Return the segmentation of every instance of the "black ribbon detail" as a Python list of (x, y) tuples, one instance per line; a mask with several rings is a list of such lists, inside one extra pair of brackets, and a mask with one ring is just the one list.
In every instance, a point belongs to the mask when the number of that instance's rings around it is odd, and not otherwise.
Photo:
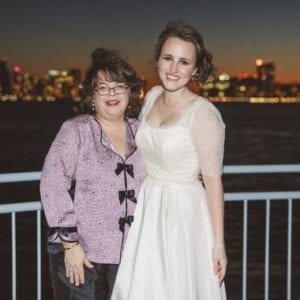
[(115, 172), (118, 176), (123, 170), (129, 174), (133, 179), (134, 175), (133, 166), (132, 164), (121, 163), (117, 163), (117, 167), (115, 171)]
[(135, 192), (134, 190), (128, 190), (126, 191), (119, 191), (119, 200), (121, 205), (124, 202), (125, 198), (126, 198), (133, 202), (133, 203), (137, 203), (137, 201), (135, 197), (134, 198)]
[(134, 216), (128, 216), (124, 218), (120, 217), (122, 218), (119, 218), (119, 228), (121, 232), (124, 232), (125, 226), (125, 224), (128, 224), (130, 226), (134, 219)]

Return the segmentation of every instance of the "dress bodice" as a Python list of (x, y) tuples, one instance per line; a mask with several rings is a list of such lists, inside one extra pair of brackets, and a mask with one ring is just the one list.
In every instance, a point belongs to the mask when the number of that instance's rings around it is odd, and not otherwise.
[[(219, 175), (222, 171), (223, 146), (224, 138), (221, 133), (224, 132), (224, 125), (221, 117), (219, 113), (213, 105), (203, 98), (199, 97), (183, 112), (177, 122), (173, 124), (159, 127), (152, 126), (146, 119), (147, 115), (156, 99), (162, 91), (162, 87), (159, 86), (152, 89), (147, 95), (145, 104), (140, 117), (141, 121), (140, 127), (136, 136), (136, 142), (139, 149), (143, 156), (148, 176), (159, 181), (191, 182), (197, 180), (199, 172), (212, 176)], [(206, 112), (208, 107), (217, 117), (211, 118), (213, 123), (219, 123), (218, 130), (216, 138), (211, 139), (211, 135), (215, 135), (212, 129), (208, 133), (209, 138), (204, 137), (206, 132), (213, 127), (207, 127)], [(201, 127), (204, 131), (199, 133), (198, 130), (194, 130), (195, 125)], [(199, 124), (199, 110), (200, 112), (200, 117), (206, 124)], [(210, 153), (216, 154), (211, 159)], [(201, 139), (200, 144), (196, 140)]]
[(190, 133), (188, 129), (176, 124), (164, 128), (155, 128), (145, 121), (142, 121), (136, 137), (136, 141), (144, 159), (148, 176), (159, 181), (172, 181), (188, 182), (195, 181), (200, 168), (198, 162), (197, 157)]

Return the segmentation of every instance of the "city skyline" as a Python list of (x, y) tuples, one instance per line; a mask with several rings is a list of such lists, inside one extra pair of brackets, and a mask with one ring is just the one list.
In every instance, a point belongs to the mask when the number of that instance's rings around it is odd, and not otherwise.
[(6, 57), (10, 70), (16, 65), (20, 66), (22, 71), (41, 76), (45, 74), (49, 69), (68, 70), (75, 67), (84, 70), (89, 63), (89, 56), (92, 50), (100, 46), (121, 50), (137, 70), (150, 81), (154, 79), (154, 70), (151, 58), (153, 49), (157, 36), (167, 21), (183, 19), (200, 30), (203, 36), (207, 47), (213, 54), (218, 73), (226, 72), (232, 76), (237, 76), (243, 73), (255, 74), (255, 59), (260, 58), (273, 61), (276, 66), (276, 81), (283, 82), (300, 82), (300, 61), (299, 57), (300, 45), (300, 22), (297, 16), (300, 6), (299, 1), (259, 1), (243, 2), (235, 0), (228, 3), (217, 1), (210, 3), (194, 0), (179, 1), (179, 0), (149, 3), (135, 0), (113, 1), (90, 1), (86, 3), (77, 0), (63, 2), (59, 1), (43, 2), (32, 0), (21, 2), (12, 1), (5, 1), (0, 12), (1, 25), (0, 32), (1, 41), (0, 57)]

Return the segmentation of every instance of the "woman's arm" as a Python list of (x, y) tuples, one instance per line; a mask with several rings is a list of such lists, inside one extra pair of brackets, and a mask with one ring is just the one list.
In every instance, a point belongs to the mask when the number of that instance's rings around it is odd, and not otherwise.
[(207, 198), (207, 202), (212, 224), (214, 237), (213, 261), (214, 267), (214, 271), (218, 276), (220, 285), (224, 279), (226, 271), (227, 261), (224, 238), (224, 207), (223, 188), (221, 176), (215, 177), (205, 176), (204, 174), (203, 178), (205, 185), (205, 189)]
[(61, 239), (67, 241), (76, 241), (77, 222), (72, 199), (68, 191), (74, 178), (76, 169), (79, 149), (79, 135), (75, 124), (73, 124), (72, 120), (67, 120), (62, 126), (52, 144), (46, 157), (42, 171), (40, 186), (41, 199), (48, 224), (52, 232), (57, 232)]
[(72, 199), (69, 192), (73, 180), (75, 176), (80, 142), (78, 130), (76, 126), (72, 120), (67, 120), (62, 126), (51, 146), (49, 151), (46, 157), (42, 172), (40, 188), (41, 194), (41, 199), (48, 224), (54, 236), (53, 242), (58, 241), (62, 241), (65, 249), (65, 258), (66, 276), (69, 277), (71, 283), (79, 284), (84, 282), (84, 265), (88, 267), (93, 267), (86, 257), (84, 250), (78, 243), (77, 224), (77, 220)]
[(226, 256), (224, 240), (224, 204), (222, 178), (223, 157), (225, 133), (225, 127), (220, 114), (214, 106), (208, 102), (202, 102), (202, 104), (195, 110), (192, 122), (192, 134), (205, 187), (208, 207), (213, 229), (214, 240), (213, 255), (214, 272), (218, 275), (220, 285), (224, 279), (226, 271), (227, 260)]

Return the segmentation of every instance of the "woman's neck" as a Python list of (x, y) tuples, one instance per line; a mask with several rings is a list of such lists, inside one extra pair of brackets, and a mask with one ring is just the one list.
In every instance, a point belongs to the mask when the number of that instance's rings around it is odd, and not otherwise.
[(125, 121), (123, 115), (122, 117), (110, 118), (106, 118), (102, 116), (99, 114), (95, 114), (95, 118), (102, 126), (109, 127), (119, 127), (123, 125)]
[(165, 89), (163, 90), (162, 97), (163, 104), (166, 106), (172, 106), (182, 102), (182, 99), (186, 99), (194, 97), (194, 93), (187, 88), (188, 87), (184, 87), (180, 89), (175, 91), (169, 91)]

